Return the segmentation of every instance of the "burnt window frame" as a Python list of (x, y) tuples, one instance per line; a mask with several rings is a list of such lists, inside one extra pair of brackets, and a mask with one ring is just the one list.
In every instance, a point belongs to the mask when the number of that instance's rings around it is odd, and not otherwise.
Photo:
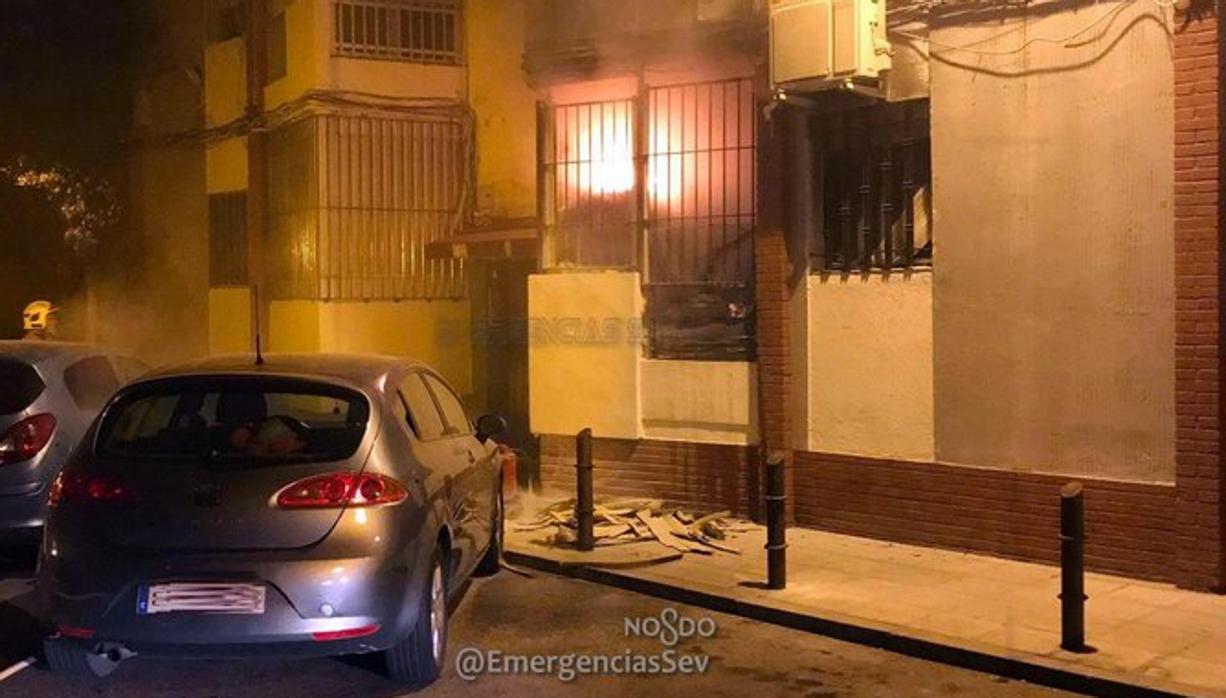
[[(823, 273), (889, 273), (931, 268), (933, 262), (934, 226), (930, 106), (928, 99), (891, 103), (879, 100), (816, 113), (810, 119), (813, 161), (817, 167), (813, 196), (819, 208), (810, 253), (814, 270)], [(922, 231), (917, 224), (921, 220), (926, 224)], [(925, 231), (927, 239), (916, 235)]]

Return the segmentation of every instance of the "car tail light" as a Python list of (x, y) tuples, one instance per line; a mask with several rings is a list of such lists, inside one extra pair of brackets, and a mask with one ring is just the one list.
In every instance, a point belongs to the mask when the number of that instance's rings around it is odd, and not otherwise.
[(61, 472), (53, 482), (49, 491), (48, 503), (53, 507), (63, 502), (101, 503), (110, 504), (132, 504), (138, 502), (139, 498), (134, 488), (121, 479), (111, 476), (97, 473), (75, 472), (69, 473)]
[(382, 626), (375, 624), (353, 628), (333, 631), (313, 632), (312, 636), (315, 641), (333, 641), (351, 639), (372, 635), (377, 633)]
[(302, 479), (281, 489), (274, 497), (277, 506), (283, 508), (322, 508), (363, 507), (396, 504), (407, 499), (407, 491), (403, 485), (394, 479), (383, 475), (346, 472), (339, 472)]
[(12, 464), (26, 461), (34, 457), (44, 449), (52, 438), (56, 425), (55, 417), (49, 414), (39, 414), (26, 419), (12, 426), (0, 438), (0, 465)]

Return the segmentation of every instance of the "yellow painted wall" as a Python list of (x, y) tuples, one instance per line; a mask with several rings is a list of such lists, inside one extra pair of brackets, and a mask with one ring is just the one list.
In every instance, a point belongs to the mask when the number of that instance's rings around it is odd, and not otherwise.
[(838, 275), (809, 277), (809, 410), (807, 450), (840, 453), (928, 461), (934, 458), (932, 274), (918, 271), (905, 278), (902, 274), (842, 277)]
[(390, 97), (463, 99), (465, 95), (465, 71), (463, 67), (424, 65), (396, 61), (343, 58), (332, 55), (333, 17), (331, 0), (295, 0), (286, 6), (287, 56), (287, 75), (265, 88), (266, 107), (270, 109), (294, 100), (311, 90), (342, 90)]
[(529, 276), (529, 344), (530, 428), (534, 433), (571, 434), (590, 426), (597, 437), (641, 438), (640, 360), (643, 301), (638, 273), (593, 272), (581, 273), (540, 274)]
[(247, 190), (248, 184), (248, 157), (245, 137), (237, 137), (223, 140), (206, 148), (206, 170), (207, 192), (212, 194)]
[(244, 38), (238, 37), (226, 41), (207, 45), (204, 54), (205, 117), (207, 128), (219, 127), (244, 116), (247, 101), (246, 86), (246, 52)]
[(1009, 18), (980, 13), (981, 24), (943, 23), (932, 32), (934, 47), (977, 43), (983, 51), (1010, 51), (1031, 36), (1069, 36), (1109, 12), (1116, 13), (1067, 47), (1039, 43), (1008, 55), (990, 56), (945, 51), (930, 67), (935, 219), (935, 415), (937, 456), (940, 460), (984, 466), (1166, 482), (1174, 478), (1174, 397), (1173, 102), (1169, 12), (1151, 3), (1101, 3), (1060, 10), (1057, 2), (1043, 2)]
[(525, 15), (522, 3), (514, 0), (469, 0), (466, 15), (469, 97), (477, 118), (476, 133), (478, 149), (478, 182), (477, 205), (480, 214), (494, 218), (532, 217), (536, 215), (536, 153), (535, 114), (537, 95), (526, 83), (521, 69)]
[(321, 351), (384, 354), (408, 357), (425, 362), (445, 376), (457, 390), (466, 395), (472, 392), (471, 323), (468, 301), (416, 300), (397, 302), (322, 303), (319, 324)]
[(321, 309), (322, 303), (314, 301), (297, 300), (293, 301), (274, 301), (270, 302), (267, 345), (270, 352), (305, 353), (317, 352), (321, 350)]
[(271, 303), (268, 330), (270, 351), (378, 354), (404, 357), (424, 362), (439, 371), (457, 390), (466, 395), (472, 392), (471, 319), (467, 301), (432, 301), (416, 300), (397, 302), (351, 302), (275, 301)]
[(252, 352), (254, 346), (251, 335), (251, 297), (249, 289), (245, 287), (211, 288), (208, 293), (208, 313), (209, 325), (208, 350), (211, 355)]
[(286, 75), (265, 87), (266, 108), (271, 109), (300, 96), (310, 89), (324, 86), (322, 71), (330, 48), (326, 42), (330, 25), (329, 0), (295, 0), (285, 6), (287, 64)]
[(756, 364), (745, 362), (718, 362), (655, 360), (643, 359), (641, 367), (643, 437), (651, 439), (675, 440), (711, 443), (752, 444), (757, 442), (757, 403)]

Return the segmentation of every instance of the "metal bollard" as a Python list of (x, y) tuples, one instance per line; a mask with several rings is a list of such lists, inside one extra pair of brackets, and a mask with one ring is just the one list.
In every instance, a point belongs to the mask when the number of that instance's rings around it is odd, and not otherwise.
[(577, 461), (576, 465), (577, 485), (576, 511), (577, 525), (577, 548), (582, 551), (590, 551), (594, 549), (594, 511), (593, 488), (592, 433), (591, 428), (585, 428), (577, 435), (576, 444)]
[(766, 492), (765, 496), (767, 527), (768, 579), (768, 589), (784, 589), (786, 585), (786, 529), (785, 456), (781, 453), (773, 453), (768, 458), (766, 465)]
[(1061, 622), (1062, 630), (1061, 648), (1069, 652), (1086, 653), (1094, 651), (1085, 642), (1085, 602), (1088, 598), (1085, 593), (1084, 578), (1084, 512), (1083, 489), (1080, 482), (1071, 482), (1061, 489), (1061, 591), (1060, 595), (1062, 616)]

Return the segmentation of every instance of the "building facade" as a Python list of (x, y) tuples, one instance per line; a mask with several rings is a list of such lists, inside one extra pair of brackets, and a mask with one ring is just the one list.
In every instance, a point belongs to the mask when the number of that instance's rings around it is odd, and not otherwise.
[(1216, 591), (1226, 585), (1220, 437), (1219, 34), (1212, 3), (1114, 2), (863, 2), (885, 25), (869, 54), (886, 68), (869, 81), (771, 83), (783, 30), (770, 31), (772, 13), (815, 2), (591, 0), (211, 0), (200, 59), (200, 123), (172, 147), (200, 152), (198, 208), (208, 211), (199, 239), (208, 242), (207, 351), (246, 350), (258, 330), (269, 349), (410, 354), (437, 365), (477, 407), (509, 413), (533, 483), (551, 491), (573, 486), (573, 435), (585, 427), (596, 433), (597, 495), (650, 495), (695, 508), (757, 513), (765, 453), (787, 454), (790, 510), (796, 525), (1047, 562), (1058, 556), (1058, 488), (1073, 478), (1086, 484), (1089, 565), (1096, 569)]

